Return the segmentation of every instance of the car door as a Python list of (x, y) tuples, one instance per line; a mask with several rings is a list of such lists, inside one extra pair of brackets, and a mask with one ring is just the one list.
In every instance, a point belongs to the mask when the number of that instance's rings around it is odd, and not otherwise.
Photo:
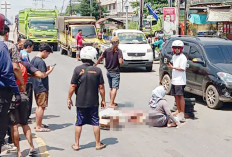
[(203, 79), (206, 74), (206, 70), (205, 63), (201, 48), (197, 45), (193, 43), (191, 43), (190, 46), (190, 50), (189, 54), (187, 58), (188, 60), (189, 68), (187, 70), (187, 74), (186, 72), (187, 78), (187, 83), (189, 87), (193, 89), (202, 91), (202, 87)]

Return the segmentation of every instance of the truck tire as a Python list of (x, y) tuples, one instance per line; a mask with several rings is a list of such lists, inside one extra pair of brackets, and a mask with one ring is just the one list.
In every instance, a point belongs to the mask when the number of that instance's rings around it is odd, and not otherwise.
[(76, 58), (76, 52), (72, 52), (71, 56), (72, 58)]
[(166, 94), (170, 94), (171, 88), (171, 79), (169, 75), (167, 74), (165, 74), (162, 79), (161, 82), (161, 83), (164, 87), (166, 91)]
[(152, 65), (148, 67), (146, 67), (146, 71), (149, 72), (153, 71), (152, 70)]
[(67, 55), (67, 51), (61, 48), (61, 55)]
[(213, 85), (209, 85), (206, 90), (206, 94), (205, 92), (206, 98), (206, 102), (208, 107), (212, 109), (218, 109), (222, 107), (223, 105), (223, 101), (222, 103), (219, 99), (219, 94), (217, 90)]

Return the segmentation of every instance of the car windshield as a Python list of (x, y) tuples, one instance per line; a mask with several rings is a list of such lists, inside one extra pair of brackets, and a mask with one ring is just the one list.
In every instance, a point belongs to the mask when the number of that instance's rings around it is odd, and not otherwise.
[(147, 44), (147, 41), (145, 35), (141, 33), (125, 32), (123, 33), (119, 33), (118, 36), (119, 38), (119, 42), (122, 44), (136, 44), (134, 43), (139, 44)]
[(50, 29), (54, 29), (55, 23), (54, 19), (31, 19), (30, 22), (29, 26), (31, 27), (29, 28), (36, 29), (45, 30)]
[(206, 46), (204, 47), (206, 52), (206, 55), (209, 61), (215, 64), (220, 63), (232, 63), (232, 45), (225, 45), (215, 46), (209, 45), (211, 46)]
[(72, 28), (72, 37), (75, 38), (78, 32), (78, 30), (82, 30), (82, 36), (84, 37), (88, 37), (86, 38), (91, 37), (95, 38), (96, 37), (96, 33), (95, 28), (93, 25), (89, 25), (89, 26), (84, 25), (82, 26), (76, 26)]

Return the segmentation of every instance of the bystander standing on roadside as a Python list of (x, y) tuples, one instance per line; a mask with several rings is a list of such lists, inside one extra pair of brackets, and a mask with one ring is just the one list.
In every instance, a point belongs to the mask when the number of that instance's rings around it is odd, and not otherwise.
[(175, 40), (172, 44), (172, 49), (174, 54), (172, 58), (172, 64), (168, 62), (168, 66), (171, 70), (172, 68), (172, 79), (171, 96), (172, 94), (175, 98), (175, 99), (177, 106), (177, 110), (175, 114), (178, 114), (179, 116), (180, 121), (185, 121), (184, 115), (185, 111), (185, 107), (184, 90), (186, 83), (186, 72), (187, 60), (186, 56), (181, 52), (183, 52), (184, 44), (181, 40)]
[(92, 125), (96, 141), (96, 149), (98, 150), (102, 149), (106, 147), (106, 145), (100, 142), (100, 132), (98, 111), (99, 109), (99, 94), (98, 96), (99, 91), (102, 98), (101, 107), (106, 107), (105, 100), (105, 94), (104, 81), (101, 69), (92, 65), (96, 62), (97, 56), (97, 52), (95, 48), (88, 46), (82, 49), (80, 55), (81, 61), (84, 63), (80, 66), (76, 67), (73, 74), (69, 91), (67, 104), (69, 109), (73, 106), (72, 99), (71, 99), (74, 92), (76, 93), (76, 112), (77, 112), (75, 132), (75, 144), (72, 145), (72, 149), (76, 151), (80, 149), (79, 141), (83, 125), (87, 124)]
[[(24, 49), (20, 51), (21, 60), (24, 62), (30, 63), (29, 52), (30, 54), (33, 50), (34, 46), (34, 42), (31, 40), (26, 40), (24, 43), (23, 48)], [(30, 77), (27, 82), (26, 87), (27, 94), (29, 98), (29, 104), (28, 119), (31, 124), (31, 119), (30, 117), (32, 108), (33, 98), (33, 89), (32, 80)]]
[(113, 37), (111, 41), (112, 45), (112, 47), (105, 50), (102, 54), (98, 60), (95, 65), (96, 66), (105, 58), (106, 63), (105, 66), (107, 70), (107, 75), (110, 88), (110, 103), (109, 107), (115, 108), (116, 106), (117, 108), (117, 104), (114, 102), (119, 88), (120, 78), (120, 65), (124, 64), (123, 63), (123, 59), (122, 52), (118, 47), (119, 43), (119, 41), (118, 37)]
[(52, 48), (46, 43), (44, 43), (39, 46), (39, 48), (40, 52), (31, 60), (31, 64), (40, 71), (45, 73), (46, 77), (42, 79), (37, 79), (33, 78), (32, 83), (33, 81), (33, 87), (35, 96), (36, 104), (37, 102), (36, 115), (36, 126), (35, 131), (38, 132), (49, 132), (50, 130), (50, 129), (45, 127), (45, 125), (42, 125), (42, 122), (44, 114), (45, 108), (48, 107), (48, 102), (49, 86), (49, 82), (48, 75), (53, 71), (54, 67), (55, 66), (49, 66), (47, 67), (45, 62), (43, 61), (50, 55), (48, 54), (53, 53)]
[(83, 37), (82, 36), (82, 30), (78, 30), (78, 32), (76, 36), (77, 46), (76, 58), (78, 62), (80, 59), (80, 52), (83, 47), (83, 39), (85, 41)]
[[(21, 99), (20, 95), (19, 94), (19, 90), (16, 84), (15, 76), (14, 75), (12, 63), (10, 55), (7, 47), (2, 38), (0, 40), (0, 156), (2, 151), (3, 151), (5, 150), (3, 149), (8, 147), (4, 147), (6, 132), (7, 132), (9, 116), (8, 117), (8, 112), (12, 99), (13, 94), (17, 95), (16, 96), (16, 102), (19, 103)], [(0, 14), (0, 34), (1, 36), (5, 34), (4, 27), (4, 16)]]

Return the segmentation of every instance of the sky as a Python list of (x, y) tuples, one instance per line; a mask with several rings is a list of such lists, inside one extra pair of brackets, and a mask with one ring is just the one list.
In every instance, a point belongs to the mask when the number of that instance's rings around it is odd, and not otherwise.
[[(14, 16), (18, 14), (19, 10), (23, 10), (25, 8), (42, 8), (42, 4), (41, 0), (39, 2), (35, 3), (35, 0), (0, 0), (0, 2), (1, 4), (5, 2), (6, 1), (11, 4), (10, 8), (12, 9), (8, 10), (7, 16), (10, 21), (13, 22), (14, 22)], [(44, 8), (47, 9), (54, 9), (56, 6), (59, 11), (60, 12), (64, 1), (64, 5), (63, 12), (65, 11), (67, 4), (68, 6), (69, 0), (48, 0), (44, 0)], [(5, 14), (5, 10), (4, 10), (0, 8), (0, 13)]]

